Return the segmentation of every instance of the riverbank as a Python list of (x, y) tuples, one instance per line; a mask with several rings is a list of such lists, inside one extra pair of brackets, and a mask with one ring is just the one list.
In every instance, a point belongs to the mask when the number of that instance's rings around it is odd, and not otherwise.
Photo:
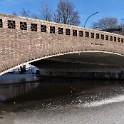
[(18, 83), (23, 83), (21, 82), (25, 83), (23, 82), (29, 82), (38, 80), (38, 78), (36, 74), (26, 73), (21, 74), (19, 73), (9, 73), (5, 74), (1, 76), (0, 77), (0, 85), (12, 84), (15, 83), (13, 84)]

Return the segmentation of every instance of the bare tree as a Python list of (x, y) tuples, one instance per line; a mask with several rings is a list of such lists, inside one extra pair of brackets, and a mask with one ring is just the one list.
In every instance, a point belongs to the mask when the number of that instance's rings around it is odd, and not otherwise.
[(23, 8), (22, 9), (21, 13), (20, 11), (21, 16), (25, 17), (29, 17), (30, 12), (27, 10)]
[(17, 16), (17, 14), (14, 10), (12, 13), (12, 15)]
[(124, 18), (121, 18), (120, 21), (120, 26), (124, 26)]
[(34, 13), (34, 15), (33, 13), (31, 17), (35, 19), (39, 19), (39, 16), (38, 15)]
[(40, 13), (41, 11), (40, 16), (41, 14), (41, 19), (48, 21), (52, 21), (53, 16), (52, 11), (50, 8), (50, 7), (47, 3), (43, 2), (41, 6)]
[(75, 10), (75, 8), (72, 2), (67, 0), (60, 0), (57, 7), (56, 13), (54, 15), (54, 21), (58, 23), (61, 23), (73, 25), (79, 25), (80, 23), (79, 14), (77, 10)]
[(109, 17), (107, 18), (103, 18), (99, 20), (97, 21), (99, 22), (94, 22), (92, 26), (92, 28), (101, 30), (105, 29), (109, 29), (114, 28), (118, 25), (118, 19), (116, 18)]

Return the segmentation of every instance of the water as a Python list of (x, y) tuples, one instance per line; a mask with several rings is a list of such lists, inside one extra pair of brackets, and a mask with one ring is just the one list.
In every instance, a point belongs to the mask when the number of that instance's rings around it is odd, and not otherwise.
[(7, 84), (11, 84), (15, 83), (13, 84), (18, 83), (25, 83), (31, 81), (29, 82), (34, 81), (35, 81), (39, 78), (34, 74), (28, 73), (23, 73), (25, 74), (21, 73), (23, 74), (17, 73), (8, 73), (6, 74), (5, 74), (1, 76), (0, 77), (0, 85)]
[(97, 80), (98, 81), (92, 80), (66, 79), (40, 79), (32, 82), (28, 81), (27, 83), (25, 82), (13, 84), (5, 85), (0, 85), (0, 124), (124, 124), (124, 81), (119, 81), (115, 80), (111, 81)]

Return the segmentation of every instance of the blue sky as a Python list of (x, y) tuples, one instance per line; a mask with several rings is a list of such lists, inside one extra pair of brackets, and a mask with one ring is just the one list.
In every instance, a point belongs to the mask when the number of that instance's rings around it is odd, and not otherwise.
[[(98, 20), (103, 17), (114, 17), (118, 18), (121, 23), (123, 18), (124, 20), (124, 0), (69, 0), (72, 1), (74, 3), (75, 7), (75, 9), (79, 11), (81, 19), (81, 26), (83, 26), (88, 16), (97, 11), (99, 12), (99, 13), (91, 17), (88, 21), (86, 25), (86, 27), (90, 27), (92, 23), (97, 21)], [(10, 14), (14, 11), (17, 12), (18, 15), (22, 9), (23, 8), (30, 11), (32, 13), (38, 13), (40, 9), (42, 2), (45, 1), (50, 7), (53, 11), (56, 10), (56, 7), (59, 0), (0, 0), (0, 13)]]

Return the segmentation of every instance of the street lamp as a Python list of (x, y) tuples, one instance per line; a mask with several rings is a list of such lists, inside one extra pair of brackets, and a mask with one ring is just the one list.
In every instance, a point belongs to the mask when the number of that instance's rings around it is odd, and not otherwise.
[(85, 29), (86, 24), (89, 19), (89, 18), (98, 13), (98, 11), (92, 14), (87, 18), (85, 22), (84, 27)]

